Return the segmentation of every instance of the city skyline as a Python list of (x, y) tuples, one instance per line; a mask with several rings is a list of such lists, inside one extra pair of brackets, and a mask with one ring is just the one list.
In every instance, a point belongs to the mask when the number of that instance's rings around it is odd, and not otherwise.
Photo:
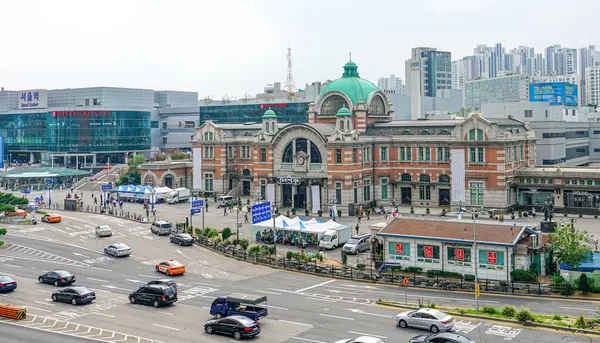
[[(526, 45), (541, 53), (548, 46), (557, 44), (576, 49), (600, 43), (594, 35), (592, 15), (600, 5), (592, 1), (582, 1), (566, 7), (559, 1), (533, 1), (519, 4), (521, 11), (512, 12), (510, 2), (491, 1), (484, 3), (471, 0), (455, 1), (451, 4), (437, 0), (423, 4), (401, 3), (397, 4), (381, 3), (356, 11), (352, 3), (322, 3), (314, 1), (303, 3), (287, 4), (258, 1), (252, 3), (238, 2), (234, 6), (217, 3), (180, 2), (179, 7), (151, 0), (142, 4), (109, 2), (99, 8), (79, 2), (65, 1), (50, 4), (39, 1), (28, 1), (5, 5), (6, 11), (17, 14), (27, 9), (28, 25), (23, 26), (19, 15), (9, 16), (0, 25), (4, 32), (18, 32), (3, 36), (0, 42), (8, 51), (0, 61), (0, 86), (12, 90), (39, 88), (54, 89), (96, 86), (107, 86), (196, 91), (200, 97), (211, 96), (216, 99), (260, 93), (267, 83), (286, 82), (286, 52), (290, 41), (294, 62), (294, 78), (298, 88), (303, 88), (305, 84), (339, 77), (350, 51), (362, 77), (375, 82), (381, 77), (392, 74), (404, 76), (404, 61), (409, 59), (412, 47), (429, 46), (452, 53), (453, 60), (471, 55), (476, 45), (501, 43), (508, 48)], [(551, 35), (532, 29), (547, 22), (558, 21), (571, 15), (578, 16), (577, 25), (566, 26)], [(527, 21), (532, 30), (504, 25), (490, 25), (484, 14), (492, 11), (499, 20), (510, 17), (512, 21)], [(399, 21), (365, 21), (364, 17), (373, 19), (378, 13), (399, 13)], [(435, 16), (437, 21), (431, 21), (416, 34), (405, 35), (426, 18)], [(365, 27), (361, 30), (342, 30), (359, 22)], [(466, 23), (447, 26), (448, 20)], [(86, 21), (76, 20), (84, 12)], [(536, 16), (528, 15), (535, 9)]]

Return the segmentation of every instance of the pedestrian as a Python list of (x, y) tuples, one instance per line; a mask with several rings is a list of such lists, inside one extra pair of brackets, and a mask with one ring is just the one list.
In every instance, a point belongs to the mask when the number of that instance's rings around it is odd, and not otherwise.
[(97, 198), (94, 198), (94, 205), (97, 205)]
[(356, 234), (360, 233), (359, 232), (359, 224), (357, 223), (355, 227)]
[(370, 219), (371, 210), (369, 208), (367, 211), (367, 220), (371, 220)]
[(92, 190), (91, 195), (92, 200), (94, 198), (94, 194)]
[(207, 199), (204, 200), (205, 204), (205, 211), (208, 212), (209, 206)]
[(72, 194), (73, 193), (75, 192), (72, 190), (74, 190), (72, 186), (70, 189)]
[(245, 223), (249, 223), (248, 214), (248, 212), (245, 212), (244, 219), (245, 219)]
[(155, 208), (151, 211), (153, 212), (153, 216), (156, 216), (156, 209)]
[(148, 218), (149, 216), (149, 209), (146, 209), (146, 214)]
[(227, 207), (225, 206), (223, 207), (224, 211), (224, 216), (228, 216)]

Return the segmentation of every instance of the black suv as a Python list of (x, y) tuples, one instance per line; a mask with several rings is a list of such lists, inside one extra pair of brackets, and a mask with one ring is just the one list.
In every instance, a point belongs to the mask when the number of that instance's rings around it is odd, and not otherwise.
[(140, 287), (138, 290), (129, 294), (129, 299), (132, 304), (140, 303), (141, 304), (151, 305), (155, 307), (155, 308), (166, 305), (171, 304), (177, 301), (177, 294), (176, 290), (172, 287), (165, 285), (157, 284), (155, 285), (148, 285)]

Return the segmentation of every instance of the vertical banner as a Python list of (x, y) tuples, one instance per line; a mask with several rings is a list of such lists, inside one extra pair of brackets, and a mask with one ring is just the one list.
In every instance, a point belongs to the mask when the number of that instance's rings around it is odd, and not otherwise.
[(312, 206), (312, 212), (313, 214), (318, 213), (318, 212), (321, 208), (320, 195), (320, 185), (311, 185)]
[(275, 184), (268, 184), (267, 191), (267, 201), (271, 203), (271, 204), (275, 204)]
[(202, 148), (200, 147), (194, 147), (193, 150), (193, 189), (196, 190), (201, 190), (203, 189), (202, 184), (202, 155), (201, 157)]
[(0, 168), (4, 168), (4, 162), (5, 158), (4, 149), (4, 136), (0, 136)]
[(452, 190), (451, 195), (451, 201), (458, 202), (466, 203), (465, 170), (465, 149), (451, 149), (451, 186)]

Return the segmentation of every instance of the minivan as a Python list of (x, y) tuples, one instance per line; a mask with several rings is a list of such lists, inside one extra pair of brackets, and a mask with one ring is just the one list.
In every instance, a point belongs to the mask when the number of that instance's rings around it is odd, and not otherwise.
[(140, 287), (138, 290), (133, 292), (129, 294), (129, 299), (132, 304), (145, 304), (154, 306), (155, 308), (166, 305), (171, 304), (177, 301), (177, 291), (172, 287), (165, 285), (155, 284), (157, 285), (148, 285)]
[(235, 199), (231, 196), (223, 196), (217, 198), (217, 208), (221, 208), (229, 205), (235, 201)]
[(359, 233), (359, 234), (351, 236), (350, 240), (343, 246), (343, 251), (348, 254), (356, 254), (370, 250), (370, 233)]
[(151, 224), (151, 232), (156, 234), (160, 236), (161, 235), (169, 235), (171, 234), (172, 226), (170, 222), (162, 221), (156, 221)]

